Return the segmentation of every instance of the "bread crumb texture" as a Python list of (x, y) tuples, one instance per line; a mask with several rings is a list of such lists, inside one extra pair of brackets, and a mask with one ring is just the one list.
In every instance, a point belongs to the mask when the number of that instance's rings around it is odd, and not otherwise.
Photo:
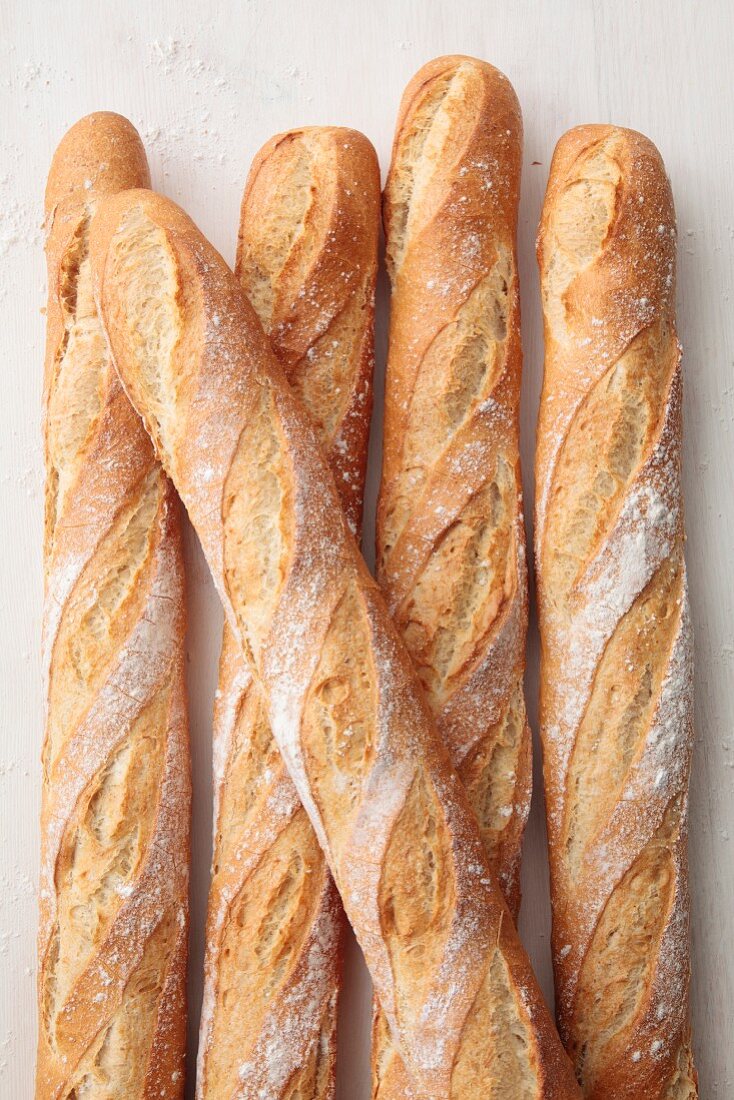
[(178, 283), (176, 264), (164, 232), (147, 218), (141, 208), (132, 206), (123, 229), (112, 242), (109, 263), (115, 282), (123, 291), (119, 298), (114, 297), (115, 311), (107, 320), (108, 326), (123, 326), (131, 353), (142, 367), (136, 375), (136, 384), (144, 390), (145, 406), (148, 411), (148, 427), (165, 463), (169, 464), (173, 451), (161, 451), (163, 439), (176, 439), (175, 397), (183, 380), (174, 368), (174, 355), (179, 341), (182, 300)]

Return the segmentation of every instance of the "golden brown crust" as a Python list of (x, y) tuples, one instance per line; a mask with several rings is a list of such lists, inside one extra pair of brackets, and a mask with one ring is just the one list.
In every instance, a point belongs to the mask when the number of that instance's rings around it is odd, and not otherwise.
[(180, 209), (153, 193), (139, 192), (106, 200), (91, 231), (96, 292), (117, 366), (190, 513), (218, 586), (231, 624), (266, 694), (271, 726), (329, 861), (346, 910), (365, 953), (380, 1000), (416, 1081), (428, 1096), (474, 1097), (478, 1084), (497, 1079), (503, 1062), (510, 1058), (518, 1088), (533, 1087), (549, 1098), (578, 1095), (576, 1083), (489, 865), (463, 789), (451, 768), (399, 637), (342, 516), (336, 489), (303, 408), (294, 397), (233, 274)]
[[(387, 252), (393, 288), (387, 377), (383, 476), (378, 510), (377, 575), (480, 824), (484, 845), (514, 916), (519, 908), (519, 873), (522, 836), (530, 805), (531, 745), (523, 694), (527, 593), (518, 441), (521, 358), (518, 279), (515, 243), (523, 128), (518, 102), (508, 79), (490, 65), (466, 56), (439, 57), (422, 68), (408, 85), (400, 107), (384, 204)], [(376, 1021), (373, 1031), (373, 1091), (381, 1099), (411, 1095), (386, 1028)]]
[(145, 151), (136, 130), (126, 118), (113, 112), (95, 112), (79, 120), (67, 133), (55, 152), (45, 191), (45, 213), (52, 221), (56, 214), (64, 215), (77, 210), (82, 199), (104, 194), (111, 194), (127, 189), (150, 185), (150, 176)]
[(584, 126), (563, 136), (553, 158), (538, 240), (545, 325), (545, 375), (538, 430), (536, 550), (541, 637), (541, 715), (552, 885), (554, 961), (559, 1025), (586, 1095), (599, 1100), (639, 1097), (689, 1099), (697, 1095), (688, 1016), (689, 955), (686, 844), (688, 783), (692, 742), (692, 651), (683, 548), (683, 516), (680, 477), (681, 425), (681, 368), (675, 329), (675, 217), (669, 184), (658, 151), (642, 134), (609, 126)]
[(183, 671), (185, 622), (178, 503), (112, 367), (93, 300), (88, 245), (89, 220), (102, 195), (149, 183), (145, 155), (134, 127), (119, 115), (101, 114), (84, 118), (66, 134), (54, 158), (46, 190), (48, 296), (44, 407), (46, 492), (44, 655), (48, 688), (43, 764), (39, 945), (39, 1035), (36, 1092), (38, 1099), (96, 1095), (125, 1098), (182, 1097), (184, 1081), (190, 779)]
[(374, 298), (379, 230), (379, 168), (372, 144), (360, 132), (340, 127), (307, 127), (275, 136), (258, 152), (251, 169), (243, 197), (237, 255), (237, 272), (292, 386), (308, 409), (322, 438), (350, 526), (356, 531), (360, 528), (372, 398)]
[[(197, 1080), (198, 1096), (223, 1097), (262, 1095), (272, 1100), (300, 1096), (321, 1100), (333, 1096), (343, 911), (320, 847), (272, 737), (263, 700), (244, 664), (232, 631), (225, 626), (214, 727), (216, 811), (212, 882), (210, 890), (205, 985)], [(345, 510), (354, 529), (360, 526), (371, 396), (373, 353), (373, 308), (379, 224), (379, 172), (375, 152), (362, 134), (339, 128), (325, 127), (293, 131), (270, 140), (254, 160), (242, 203), (236, 273), (292, 383), (302, 397), (327, 452)], [(281, 1057), (271, 1058), (275, 1043)]]

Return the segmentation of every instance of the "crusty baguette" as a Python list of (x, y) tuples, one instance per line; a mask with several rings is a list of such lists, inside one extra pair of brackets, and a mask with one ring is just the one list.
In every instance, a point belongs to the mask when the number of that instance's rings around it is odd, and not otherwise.
[[(421, 69), (407, 87), (400, 108), (385, 195), (385, 234), (392, 293), (382, 476), (377, 537), (378, 580), (422, 682), (442, 736), (467, 790), (490, 859), (513, 915), (518, 915), (521, 842), (531, 793), (531, 742), (523, 695), (527, 594), (518, 438), (521, 359), (519, 300), (515, 241), (522, 151), (522, 121), (516, 96), (507, 78), (486, 62), (453, 55), (434, 60)], [(385, 1024), (376, 1019), (373, 1036), (373, 1088), (382, 1100), (410, 1093)]]
[(374, 291), (379, 230), (379, 169), (373, 145), (359, 132), (339, 127), (311, 127), (276, 136), (265, 145), (253, 162), (242, 203), (236, 271), (291, 385), (308, 410), (325, 447), (349, 524), (356, 533), (361, 526), (364, 484), (372, 400)]
[[(319, 844), (270, 732), (263, 700), (243, 661), (233, 632), (225, 625), (214, 727), (216, 816), (197, 1087), (199, 1096), (324, 1099), (333, 1096), (336, 1046), (336, 1016), (344, 916)], [(324, 444), (345, 511), (354, 530), (360, 527), (371, 400), (374, 298), (379, 227), (380, 182), (376, 154), (364, 135), (334, 126), (295, 130), (270, 140), (254, 160), (242, 202), (236, 271), (293, 386), (298, 390)]]
[(174, 1098), (183, 1096), (190, 786), (184, 679), (184, 602), (178, 503), (138, 417), (127, 400), (110, 359), (94, 304), (88, 247), (90, 218), (102, 195), (148, 184), (148, 169), (140, 139), (131, 124), (115, 114), (95, 114), (80, 121), (66, 134), (54, 157), (46, 189), (48, 292), (44, 409), (46, 480), (44, 656), (48, 687), (43, 779), (38, 992), (39, 1030), (36, 1097)]
[(545, 376), (538, 431), (536, 551), (542, 651), (541, 711), (552, 882), (554, 960), (559, 1023), (585, 1094), (596, 1099), (695, 1097), (697, 1089), (691, 1054), (688, 1003), (689, 967), (686, 841), (688, 781), (692, 740), (692, 646), (686, 582), (681, 481), (681, 368), (675, 325), (675, 219), (670, 189), (658, 151), (640, 134), (609, 126), (584, 126), (563, 136), (553, 159), (538, 240), (546, 339)]
[(195, 525), (232, 626), (268, 698), (268, 720), (329, 861), (344, 907), (361, 943), (383, 1008), (416, 1081), (427, 1097), (475, 1098), (478, 1089), (497, 1095), (508, 1076), (517, 1095), (577, 1096), (575, 1080), (481, 845), (478, 828), (440, 741), (406, 653), (342, 514), (335, 486), (303, 407), (295, 398), (236, 279), (182, 211), (169, 201), (143, 191), (109, 199), (97, 213), (91, 235), (96, 294), (116, 364)]

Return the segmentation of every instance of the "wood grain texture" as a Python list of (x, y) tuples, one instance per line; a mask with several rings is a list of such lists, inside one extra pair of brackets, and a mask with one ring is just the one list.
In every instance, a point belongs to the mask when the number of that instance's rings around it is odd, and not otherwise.
[[(369, 5), (257, 0), (222, 7), (205, 0), (166, 0), (130, 7), (70, 0), (62, 6), (30, 0), (0, 9), (0, 152), (0, 288), (5, 319), (0, 340), (6, 389), (0, 409), (0, 511), (8, 518), (0, 556), (0, 650), (4, 728), (0, 756), (0, 1095), (28, 1096), (35, 1051), (35, 942), (41, 729), (40, 661), (42, 478), (38, 419), (44, 334), (43, 185), (53, 151), (66, 128), (89, 111), (110, 108), (129, 116), (144, 136), (155, 186), (183, 203), (232, 264), (243, 181), (256, 150), (273, 134), (298, 124), (338, 123), (366, 132), (388, 164), (397, 104), (408, 79), (428, 59), (454, 50), (485, 58), (508, 74), (518, 94), (526, 124), (519, 248), (524, 358), (521, 443), (527, 532), (531, 533), (534, 440), (542, 365), (541, 317), (534, 243), (551, 154), (560, 133), (581, 122), (613, 122), (649, 133), (663, 155), (673, 186), (679, 226), (678, 329), (684, 348), (684, 480), (690, 585), (696, 641), (696, 742), (690, 812), (693, 960), (693, 1023), (702, 1097), (729, 1100), (734, 1084), (730, 1022), (734, 991), (734, 769), (734, 602), (728, 555), (734, 533), (732, 422), (734, 418), (734, 253), (734, 152), (728, 139), (734, 108), (732, 10), (729, 0), (617, 0), (525, 0), (512, 8), (493, 0), (428, 5), (422, 0), (374, 0)], [(190, 1051), (196, 1050), (211, 842), (211, 724), (222, 616), (197, 541), (187, 530), (188, 662), (194, 789)], [(521, 930), (549, 999), (552, 995), (542, 799), (536, 794), (524, 846)], [(370, 987), (352, 944), (341, 1020), (340, 1100), (365, 1100), (369, 1095)], [(365, 547), (371, 553), (379, 462), (380, 372), (385, 359), (385, 288), (378, 295), (377, 409), (368, 481)], [(531, 606), (527, 696), (531, 726), (536, 726), (537, 646)]]

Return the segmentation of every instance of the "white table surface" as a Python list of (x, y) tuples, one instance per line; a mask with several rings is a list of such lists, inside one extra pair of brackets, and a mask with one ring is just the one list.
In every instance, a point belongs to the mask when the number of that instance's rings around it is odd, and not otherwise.
[[(696, 637), (697, 739), (691, 803), (691, 877), (693, 897), (693, 1016), (702, 1098), (734, 1098), (734, 607), (731, 563), (734, 541), (732, 426), (734, 407), (734, 134), (734, 21), (729, 0), (536, 0), (532, 3), (486, 0), (242, 0), (151, 0), (135, 5), (99, 0), (6, 0), (0, 7), (0, 354), (4, 382), (0, 402), (0, 919), (0, 1099), (11, 1100), (31, 1096), (35, 1045), (35, 928), (42, 716), (40, 666), (42, 473), (39, 422), (44, 331), (45, 272), (40, 225), (45, 177), (54, 146), (73, 121), (95, 109), (113, 109), (131, 117), (146, 141), (155, 186), (183, 204), (228, 260), (233, 258), (239, 201), (251, 157), (270, 134), (300, 123), (340, 123), (360, 128), (374, 141), (385, 170), (400, 92), (417, 67), (436, 54), (464, 51), (492, 61), (511, 77), (523, 107), (526, 134), (520, 241), (524, 349), (523, 448), (528, 526), (531, 520), (534, 431), (543, 360), (533, 240), (553, 145), (564, 129), (582, 122), (611, 121), (641, 129), (658, 144), (672, 179), (679, 219), (679, 320), (685, 351), (685, 476), (689, 562)], [(190, 1042), (195, 1050), (210, 841), (210, 726), (221, 618), (201, 553), (190, 531), (187, 540), (190, 623), (188, 644), (194, 779), (193, 907)], [(367, 1098), (369, 985), (358, 951), (352, 945), (340, 1022), (339, 1100)], [(547, 878), (541, 801), (536, 788), (524, 859), (521, 931), (549, 997)], [(371, 551), (379, 440), (376, 423), (371, 450), (366, 548)], [(537, 639), (531, 622), (527, 694), (532, 721), (536, 717)], [(383, 281), (378, 343), (378, 408), (385, 348)]]

